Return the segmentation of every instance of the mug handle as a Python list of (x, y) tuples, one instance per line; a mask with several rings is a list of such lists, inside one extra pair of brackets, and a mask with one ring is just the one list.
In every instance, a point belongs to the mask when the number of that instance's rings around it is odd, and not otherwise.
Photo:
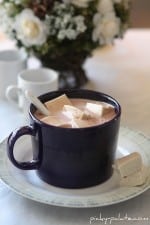
[(14, 92), (17, 98), (17, 92), (18, 94), (22, 93), (22, 92), (21, 88), (20, 88), (15, 85), (11, 85), (7, 87), (5, 94), (7, 99), (16, 106), (19, 107), (16, 99), (12, 97), (12, 95)]
[(7, 154), (9, 159), (13, 164), (15, 166), (20, 169), (25, 170), (29, 170), (38, 169), (40, 165), (40, 161), (39, 154), (37, 159), (34, 159), (28, 162), (20, 162), (15, 159), (14, 152), (14, 146), (18, 138), (19, 138), (24, 135), (28, 135), (35, 136), (35, 131), (33, 127), (31, 126), (24, 126), (20, 128), (13, 131), (8, 138), (7, 143)]

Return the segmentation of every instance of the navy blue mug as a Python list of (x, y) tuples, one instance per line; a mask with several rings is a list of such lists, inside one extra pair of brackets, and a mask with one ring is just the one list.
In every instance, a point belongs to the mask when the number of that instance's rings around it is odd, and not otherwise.
[[(58, 127), (46, 124), (37, 119), (34, 115), (36, 110), (35, 106), (31, 103), (29, 112), (30, 120), (30, 125), (22, 127), (12, 132), (8, 138), (7, 149), (8, 157), (13, 164), (20, 169), (27, 170), (36, 169), (39, 177), (44, 181), (52, 185), (65, 188), (83, 188), (97, 185), (109, 179), (113, 172), (112, 165), (114, 161), (117, 144), (120, 123), (121, 109), (120, 105), (115, 99), (108, 95), (90, 90), (63, 90), (50, 92), (40, 96), (39, 99), (43, 102), (53, 99), (65, 93), (70, 98), (81, 98), (99, 101), (103, 101), (112, 105), (115, 107), (116, 116), (112, 119), (104, 124), (83, 128), (68, 128)], [(31, 135), (33, 154), (33, 160), (29, 162), (20, 162), (15, 159), (14, 152), (14, 146), (17, 139), (24, 135)]]

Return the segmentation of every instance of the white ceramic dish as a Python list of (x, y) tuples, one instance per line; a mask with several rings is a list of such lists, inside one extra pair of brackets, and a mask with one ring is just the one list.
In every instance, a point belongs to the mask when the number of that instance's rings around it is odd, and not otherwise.
[[(139, 195), (145, 191), (150, 188), (150, 175), (144, 185), (137, 187), (120, 187), (117, 173), (114, 172), (113, 176), (107, 181), (100, 185), (88, 188), (80, 189), (65, 189), (52, 186), (40, 180), (35, 171), (26, 171), (20, 170), (14, 167), (9, 161), (7, 157), (6, 150), (6, 139), (0, 145), (0, 177), (3, 182), (10, 188), (17, 193), (25, 197), (42, 203), (59, 206), (66, 207), (74, 207), (79, 208), (94, 207), (110, 205), (118, 203), (130, 199)], [(125, 128), (121, 127), (120, 129), (118, 146), (117, 151), (116, 158), (124, 156), (132, 152), (137, 151), (142, 155), (143, 161), (145, 165), (150, 166), (150, 153), (149, 149), (150, 143), (150, 139), (146, 137), (142, 134), (138, 132)], [(29, 138), (25, 136), (18, 141), (15, 147), (17, 156), (19, 160), (26, 160), (29, 156), (29, 152), (31, 152), (31, 143), (29, 142)]]

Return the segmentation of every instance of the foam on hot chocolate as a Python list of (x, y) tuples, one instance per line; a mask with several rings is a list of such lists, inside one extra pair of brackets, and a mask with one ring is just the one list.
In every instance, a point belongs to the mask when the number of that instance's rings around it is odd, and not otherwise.
[(68, 98), (65, 94), (56, 98), (44, 103), (50, 112), (50, 116), (45, 116), (38, 112), (38, 109), (35, 113), (35, 116), (40, 120), (48, 124), (59, 127), (78, 128), (88, 127), (102, 124), (113, 119), (116, 115), (115, 108), (110, 104), (103, 102), (88, 99), (76, 98)]

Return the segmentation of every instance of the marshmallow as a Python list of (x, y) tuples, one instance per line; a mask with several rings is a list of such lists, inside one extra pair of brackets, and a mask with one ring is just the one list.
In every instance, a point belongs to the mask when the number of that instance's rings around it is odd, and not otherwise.
[(143, 185), (145, 183), (148, 176), (148, 168), (144, 166), (141, 167), (143, 168), (139, 171), (126, 177), (121, 178), (120, 183), (121, 186), (136, 186)]
[(86, 103), (86, 107), (89, 112), (91, 113), (96, 117), (101, 117), (103, 113), (103, 106), (101, 104), (97, 104), (91, 103), (87, 102), (89, 103)]
[(45, 102), (45, 104), (48, 109), (51, 113), (55, 113), (57, 111), (62, 110), (63, 106), (66, 105), (72, 105), (72, 104), (68, 97), (64, 94), (60, 96), (49, 101)]
[(114, 110), (114, 107), (110, 105), (105, 103), (103, 106), (103, 114), (102, 112), (103, 115), (111, 112)]
[(82, 111), (79, 109), (71, 105), (64, 105), (63, 108), (64, 114), (70, 118), (75, 118), (73, 117), (77, 118), (80, 118), (82, 115)]
[(122, 178), (128, 176), (137, 172), (141, 170), (142, 168), (142, 160), (141, 156), (138, 152), (134, 152), (126, 156), (116, 160), (115, 163), (115, 168), (117, 169), (119, 173)]
[(89, 112), (87, 111), (82, 111), (76, 107), (69, 105), (64, 105), (63, 110), (64, 110), (64, 114), (68, 117), (72, 119), (74, 118), (78, 118), (83, 120), (87, 120), (91, 118), (92, 118)]
[(114, 107), (106, 103), (100, 104), (90, 103), (86, 103), (86, 107), (89, 112), (95, 117), (101, 117), (105, 114), (112, 112), (113, 109), (114, 111)]

